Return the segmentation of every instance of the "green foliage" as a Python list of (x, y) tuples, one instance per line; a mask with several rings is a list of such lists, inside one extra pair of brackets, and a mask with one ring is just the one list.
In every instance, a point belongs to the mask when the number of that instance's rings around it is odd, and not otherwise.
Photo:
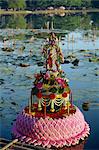
[(32, 0), (28, 0), (30, 1), (26, 0), (28, 1), (26, 2), (29, 7), (31, 3), (33, 9), (34, 7), (37, 8), (35, 7), (39, 8), (37, 7), (42, 8), (46, 8), (52, 6), (55, 8), (62, 6), (81, 6), (82, 2), (82, 0), (37, 0), (39, 1)]
[(57, 92), (57, 88), (55, 87), (54, 87), (50, 89), (49, 92), (56, 93)]
[[(98, 27), (99, 23), (99, 17), (98, 13), (92, 13), (94, 14), (89, 15), (91, 14), (85, 15), (87, 14), (77, 15), (78, 16), (74, 15), (61, 17), (57, 15), (52, 17), (50, 17), (46, 15), (29, 15), (25, 16), (21, 15), (2, 15), (0, 19), (1, 21), (0, 28), (26, 28), (28, 27), (29, 29), (29, 23), (31, 23), (31, 28), (39, 28), (39, 29), (43, 27), (44, 27), (44, 25), (48, 20), (51, 25), (52, 20), (53, 22), (55, 30), (56, 29), (66, 30), (70, 30), (72, 31), (76, 29), (92, 29), (94, 27)], [(36, 35), (39, 37), (46, 37), (48, 36), (44, 33)], [(93, 24), (90, 24), (90, 21), (93, 20)]]
[(61, 94), (64, 92), (64, 88), (59, 87), (61, 88), (58, 89), (58, 93)]
[(93, 0), (82, 0), (82, 6), (85, 7), (90, 7), (92, 3), (90, 2)]
[(8, 6), (9, 8), (18, 9), (24, 9), (26, 7), (25, 0), (8, 0)]
[(57, 8), (61, 6), (70, 7), (88, 7), (92, 6), (93, 7), (98, 7), (99, 9), (99, 1), (91, 0), (0, 0), (0, 7), (4, 9), (5, 8), (21, 9), (22, 9), (26, 8), (30, 10), (37, 9), (45, 9), (51, 6), (55, 8)]
[(88, 14), (86, 17), (86, 15), (82, 17), (80, 24), (80, 28), (83, 28), (85, 30), (91, 29), (91, 23), (90, 25), (91, 18)]
[(22, 28), (20, 29), (26, 28), (26, 21), (22, 15), (12, 15), (14, 16), (10, 17), (7, 23), (7, 27), (15, 29), (16, 28)]
[[(57, 16), (54, 18), (54, 23), (55, 21), (54, 26), (56, 28), (62, 28), (64, 30), (69, 30), (67, 29), (71, 30), (74, 30), (79, 27), (80, 27), (81, 16), (74, 16), (70, 17), (66, 16), (62, 18), (63, 17)], [(58, 21), (59, 19), (60, 21), (61, 22)]]
[(8, 7), (11, 8), (16, 8), (16, 0), (14, 3), (14, 0), (10, 1), (10, 0), (8, 2)]
[[(70, 0), (70, 4), (72, 6), (81, 6), (82, 0)], [(68, 0), (68, 1), (69, 1), (69, 0)]]

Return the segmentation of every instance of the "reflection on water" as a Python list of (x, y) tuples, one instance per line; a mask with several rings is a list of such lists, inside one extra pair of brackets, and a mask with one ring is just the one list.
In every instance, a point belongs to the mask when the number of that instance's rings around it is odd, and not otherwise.
[[(69, 16), (65, 16), (61, 17), (57, 15), (58, 16), (52, 16), (43, 15), (45, 16), (27, 15), (28, 16), (4, 15), (0, 16), (1, 28), (5, 28), (0, 30), (0, 119), (1, 123), (0, 125), (1, 133), (1, 137), (11, 138), (11, 129), (17, 115), (25, 105), (27, 105), (30, 94), (31, 87), (32, 87), (34, 78), (33, 74), (38, 71), (43, 69), (42, 66), (43, 58), (41, 58), (41, 50), (42, 44), (47, 36), (49, 32), (54, 31), (60, 39), (59, 43), (63, 51), (65, 58), (65, 62), (62, 66), (62, 68), (66, 73), (70, 81), (70, 86), (73, 92), (74, 103), (82, 110), (87, 121), (90, 125), (91, 129), (91, 134), (85, 144), (78, 145), (78, 147), (74, 147), (72, 148), (76, 150), (79, 146), (81, 150), (82, 149), (98, 149), (99, 147), (98, 139), (99, 137), (99, 122), (98, 124), (99, 116), (97, 115), (99, 112), (99, 58), (99, 29), (98, 31), (99, 23), (99, 16), (96, 12), (95, 14), (81, 15), (78, 14)], [(83, 111), (87, 109), (89, 111)]]
[(37, 28), (35, 29), (48, 28), (53, 29), (53, 28), (57, 29), (68, 30), (83, 29), (88, 30), (86, 29), (91, 29), (96, 27), (99, 28), (99, 17), (98, 13), (93, 13), (83, 14), (78, 13), (74, 14), (71, 14), (73, 15), (67, 14), (60, 14), (60, 16), (58, 15), (48, 15), (50, 16), (44, 15), (31, 15), (33, 14), (25, 15), (0, 15), (0, 28), (18, 28), (24, 29), (26, 28), (30, 29)]

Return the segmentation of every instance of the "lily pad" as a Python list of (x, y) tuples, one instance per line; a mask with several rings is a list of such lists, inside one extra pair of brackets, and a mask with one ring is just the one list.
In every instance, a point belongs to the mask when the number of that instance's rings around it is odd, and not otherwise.
[(27, 67), (31, 65), (29, 64), (24, 64), (20, 63), (19, 66), (22, 67)]
[(11, 102), (12, 105), (19, 105), (15, 102)]
[(95, 62), (99, 63), (99, 58), (97, 57), (91, 57), (93, 58), (89, 58), (89, 62)]
[(2, 48), (3, 51), (11, 52), (15, 50), (14, 49), (7, 47), (6, 48)]
[(4, 84), (4, 79), (0, 79), (0, 85)]

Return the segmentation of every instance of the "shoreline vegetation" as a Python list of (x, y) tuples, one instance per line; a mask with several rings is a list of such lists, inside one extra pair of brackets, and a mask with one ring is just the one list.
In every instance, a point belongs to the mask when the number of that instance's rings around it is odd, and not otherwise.
[(22, 10), (18, 11), (14, 10), (7, 10), (9, 11), (3, 10), (1, 8), (0, 13), (0, 15), (5, 14), (55, 14), (68, 13), (72, 13), (70, 14), (75, 13), (84, 13), (95, 12), (99, 12), (99, 9), (88, 9), (74, 10), (73, 9), (67, 10), (56, 9), (50, 10), (34, 10), (36, 11)]

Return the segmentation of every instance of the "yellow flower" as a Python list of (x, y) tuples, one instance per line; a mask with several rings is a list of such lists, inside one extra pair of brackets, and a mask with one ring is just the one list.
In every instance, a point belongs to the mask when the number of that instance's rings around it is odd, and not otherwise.
[(43, 88), (46, 89), (50, 88), (49, 87), (49, 85), (47, 84), (43, 84)]
[(34, 112), (31, 113), (34, 117), (36, 113)]
[(60, 99), (62, 98), (62, 94), (58, 94), (57, 96), (56, 94), (56, 99), (57, 99), (61, 98)]

